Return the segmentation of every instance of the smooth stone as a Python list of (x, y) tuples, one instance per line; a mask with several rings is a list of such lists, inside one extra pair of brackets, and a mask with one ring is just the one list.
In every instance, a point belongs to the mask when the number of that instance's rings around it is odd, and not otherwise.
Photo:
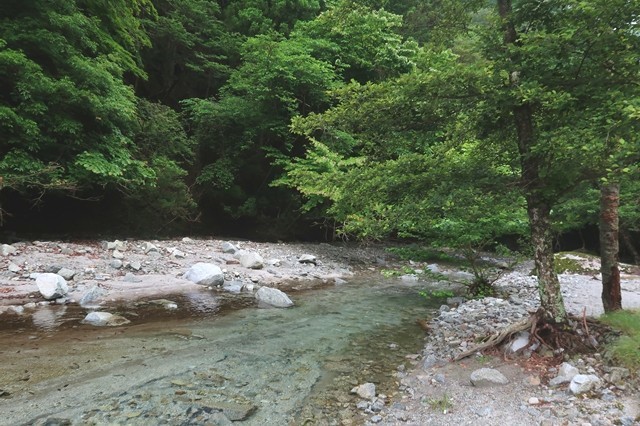
[(109, 263), (110, 267), (111, 267), (115, 269), (119, 269), (122, 268), (123, 264), (122, 260), (118, 259), (114, 259)]
[(488, 368), (483, 368), (473, 371), (470, 376), (470, 380), (473, 385), (478, 387), (483, 386), (504, 385), (509, 383), (508, 379), (499, 371), (494, 369)]
[(222, 285), (224, 282), (224, 275), (221, 269), (216, 265), (209, 263), (204, 263), (197, 263), (191, 266), (189, 270), (184, 274), (184, 278), (199, 285), (212, 286)]
[(316, 265), (317, 264), (317, 260), (316, 256), (309, 254), (303, 254), (298, 258), (298, 262), (304, 264), (312, 264)]
[(239, 260), (241, 265), (246, 268), (253, 269), (262, 269), (264, 266), (264, 261), (262, 257), (258, 253), (254, 252), (246, 252), (240, 256)]
[(10, 262), (7, 269), (8, 269), (9, 272), (15, 273), (19, 273), (21, 270), (20, 266), (12, 262)]
[(364, 399), (371, 400), (375, 399), (376, 393), (376, 389), (375, 384), (371, 383), (366, 383), (355, 387), (351, 389), (350, 393), (355, 394)]
[(0, 254), (3, 256), (7, 256), (14, 255), (17, 253), (17, 249), (14, 247), (10, 245), (6, 244), (2, 244), (2, 246), (0, 246)]
[(255, 296), (258, 301), (275, 307), (282, 308), (290, 307), (294, 305), (290, 298), (283, 292), (277, 289), (272, 288), (268, 287), (262, 287), (256, 292)]
[(92, 325), (97, 326), (117, 326), (126, 324), (131, 322), (124, 317), (105, 312), (91, 312), (84, 318), (83, 323)]
[(238, 250), (238, 248), (233, 244), (229, 242), (225, 242), (221, 244), (221, 249), (223, 253), (233, 254), (237, 252)]
[(37, 276), (36, 283), (41, 294), (45, 299), (50, 300), (66, 296), (69, 290), (65, 279), (59, 275), (52, 273), (42, 273)]
[(66, 280), (68, 281), (74, 279), (72, 278), (76, 275), (76, 271), (72, 270), (68, 268), (62, 268), (56, 273), (61, 276)]
[(507, 346), (507, 352), (513, 354), (528, 346), (530, 338), (530, 333), (526, 331), (520, 331), (516, 336)]

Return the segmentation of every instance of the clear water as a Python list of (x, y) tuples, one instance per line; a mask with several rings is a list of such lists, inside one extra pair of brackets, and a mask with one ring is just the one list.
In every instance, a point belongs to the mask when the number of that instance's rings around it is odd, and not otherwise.
[(73, 424), (199, 424), (207, 419), (212, 406), (241, 417), (252, 412), (240, 425), (277, 425), (362, 423), (366, 418), (354, 408), (359, 399), (348, 392), (355, 384), (374, 382), (380, 392), (388, 395), (396, 389), (393, 373), (399, 365), (407, 362), (405, 355), (420, 351), (424, 333), (415, 323), (415, 319), (427, 317), (434, 307), (417, 294), (420, 289), (397, 280), (371, 278), (353, 281), (345, 285), (292, 294), (296, 307), (288, 309), (259, 309), (252, 298), (237, 299), (206, 291), (169, 299), (176, 301), (180, 309), (170, 311), (157, 304), (133, 304), (110, 307), (132, 320), (131, 324), (114, 328), (96, 328), (78, 323), (87, 312), (70, 306), (39, 308), (31, 320), (4, 321), (0, 326), (0, 402), (0, 424), (33, 424), (53, 418), (71, 419)]

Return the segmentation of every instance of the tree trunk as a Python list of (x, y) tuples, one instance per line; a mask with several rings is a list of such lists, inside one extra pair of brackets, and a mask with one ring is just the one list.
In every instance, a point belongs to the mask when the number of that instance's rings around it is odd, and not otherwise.
[(632, 239), (628, 232), (624, 228), (619, 230), (619, 236), (621, 237), (623, 242), (633, 258), (634, 264), (640, 266), (640, 254), (636, 248)]
[[(567, 323), (567, 316), (561, 292), (560, 285), (554, 266), (553, 239), (551, 232), (551, 222), (550, 218), (551, 204), (544, 195), (545, 184), (540, 177), (540, 172), (545, 160), (541, 154), (535, 152), (536, 137), (535, 133), (532, 107), (524, 101), (516, 100), (512, 112), (517, 134), (517, 141), (521, 167), (521, 183), (526, 198), (528, 215), (538, 281), (538, 287), (541, 305), (548, 320), (557, 323)], [(517, 44), (517, 33), (511, 18), (511, 0), (497, 0), (498, 12), (504, 23), (503, 30), (503, 41), (505, 48)], [(516, 59), (511, 61), (515, 69), (509, 71), (511, 86), (516, 87), (519, 83), (519, 76)]]
[(532, 244), (534, 251), (534, 259), (538, 280), (538, 288), (541, 305), (545, 312), (547, 317), (556, 323), (563, 323), (567, 321), (567, 316), (561, 291), (560, 283), (557, 275), (555, 271), (555, 266), (553, 248), (553, 240), (551, 232), (550, 219), (550, 207), (538, 202), (530, 195), (527, 199), (527, 205), (531, 234)]
[(618, 238), (619, 220), (618, 214), (620, 197), (619, 192), (619, 184), (615, 183), (608, 183), (601, 186), (599, 229), (602, 282), (602, 300), (605, 312), (610, 312), (622, 309), (620, 281), (620, 275), (618, 263), (619, 259), (619, 242)]

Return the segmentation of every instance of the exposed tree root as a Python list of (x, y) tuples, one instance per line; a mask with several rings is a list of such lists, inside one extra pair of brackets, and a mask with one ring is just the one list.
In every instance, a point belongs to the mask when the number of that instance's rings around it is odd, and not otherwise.
[[(557, 324), (547, 321), (545, 311), (541, 308), (528, 317), (501, 330), (491, 336), (485, 341), (468, 350), (461, 353), (455, 357), (453, 361), (458, 361), (478, 352), (497, 347), (517, 333), (528, 330), (530, 334), (530, 343), (537, 343), (552, 350), (561, 349), (574, 353), (593, 352), (599, 343), (590, 330), (598, 326), (598, 324), (587, 319), (584, 311), (581, 318), (571, 317), (568, 324)], [(601, 335), (606, 330), (599, 330), (597, 334)], [(591, 322), (591, 329), (589, 326), (588, 322)]]

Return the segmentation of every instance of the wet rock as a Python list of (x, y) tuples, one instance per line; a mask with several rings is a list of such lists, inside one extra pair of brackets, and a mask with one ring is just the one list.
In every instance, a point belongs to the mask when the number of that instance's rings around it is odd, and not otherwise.
[(225, 282), (222, 289), (231, 293), (237, 294), (241, 292), (243, 287), (243, 283), (240, 281), (232, 281), (228, 282)]
[(478, 387), (485, 386), (504, 385), (509, 383), (508, 379), (499, 371), (494, 369), (488, 368), (481, 368), (471, 373), (470, 378), (471, 384)]
[(65, 279), (59, 275), (51, 273), (44, 273), (38, 275), (36, 279), (36, 284), (41, 294), (45, 299), (50, 300), (66, 296), (69, 290)]
[(7, 309), (8, 312), (20, 315), (24, 313), (24, 307), (19, 305), (9, 305)]
[(262, 269), (264, 266), (264, 261), (262, 257), (258, 253), (252, 252), (245, 252), (239, 259), (240, 263), (243, 267), (251, 269)]
[(317, 260), (316, 256), (309, 254), (303, 254), (298, 258), (298, 262), (304, 264), (312, 264), (316, 265), (317, 264)]
[(283, 292), (277, 289), (272, 288), (268, 287), (261, 287), (256, 293), (255, 298), (260, 302), (265, 303), (274, 307), (283, 308), (290, 307), (294, 304), (288, 296)]
[(222, 402), (214, 401), (204, 401), (199, 404), (212, 410), (221, 411), (230, 421), (243, 421), (247, 419), (255, 413), (257, 409), (256, 405), (245, 403)]
[(335, 285), (342, 285), (347, 284), (347, 281), (343, 279), (339, 278), (334, 278), (334, 281)]
[(119, 259), (113, 259), (109, 264), (109, 266), (115, 269), (119, 269), (122, 268), (123, 264), (123, 262)]
[(585, 375), (579, 374), (574, 376), (569, 386), (569, 390), (574, 394), (581, 394), (587, 392), (596, 388), (601, 384), (600, 378), (594, 375)]
[(549, 386), (556, 386), (560, 384), (572, 382), (570, 381), (579, 373), (578, 369), (569, 363), (565, 362), (559, 367), (557, 376), (549, 381)]
[(0, 246), (0, 255), (5, 256), (9, 256), (17, 254), (17, 249), (14, 247), (10, 245), (6, 244), (2, 244), (2, 246)]
[(74, 279), (72, 278), (76, 275), (76, 271), (72, 270), (68, 268), (62, 268), (56, 273), (61, 276), (66, 280), (68, 281)]
[(221, 244), (221, 249), (223, 253), (233, 254), (237, 252), (238, 250), (238, 248), (233, 244), (229, 242), (225, 242)]
[(375, 384), (371, 383), (366, 383), (355, 387), (349, 393), (356, 394), (363, 399), (372, 400), (376, 397), (376, 389)]
[(118, 315), (114, 315), (110, 313), (104, 312), (91, 312), (86, 316), (82, 322), (86, 324), (97, 326), (117, 326), (126, 324), (130, 322), (130, 321), (123, 317)]
[(222, 270), (216, 265), (209, 263), (196, 263), (184, 274), (184, 278), (199, 285), (212, 286), (222, 285), (224, 282), (224, 276)]

